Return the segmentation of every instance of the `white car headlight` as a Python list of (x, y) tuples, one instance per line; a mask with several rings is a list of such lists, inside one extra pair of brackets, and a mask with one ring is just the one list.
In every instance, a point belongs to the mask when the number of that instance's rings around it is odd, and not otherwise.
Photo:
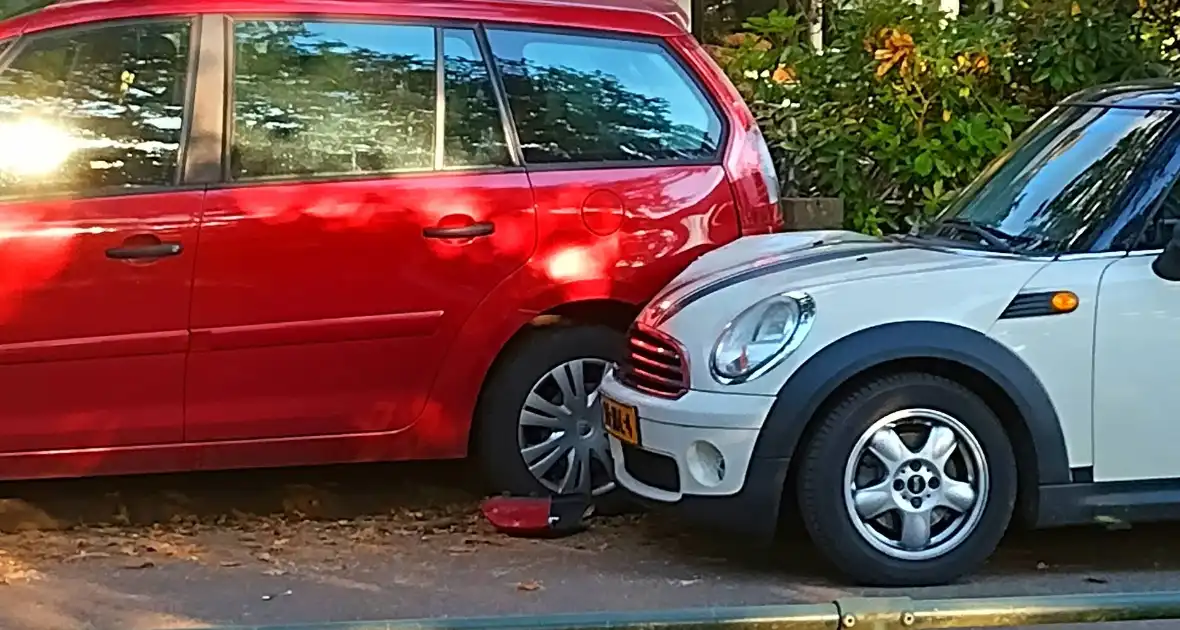
[(815, 305), (811, 296), (801, 292), (788, 292), (765, 299), (742, 312), (729, 323), (716, 341), (711, 358), (711, 371), (719, 382), (729, 384), (749, 381), (767, 372), (799, 345), (809, 330), (815, 313)]

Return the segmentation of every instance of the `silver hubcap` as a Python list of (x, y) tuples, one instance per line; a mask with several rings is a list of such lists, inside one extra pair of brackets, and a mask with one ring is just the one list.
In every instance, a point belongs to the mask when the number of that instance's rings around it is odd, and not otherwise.
[(905, 409), (880, 419), (861, 435), (844, 470), (845, 507), (858, 533), (874, 548), (895, 559), (916, 561), (937, 558), (959, 546), (978, 527), (988, 490), (987, 462), (979, 442), (960, 421), (942, 412), (926, 409)]
[(599, 359), (579, 359), (559, 365), (541, 378), (531, 389), (519, 419), (518, 441), (522, 458), (536, 479), (552, 492), (561, 494), (589, 492), (596, 496), (609, 492), (614, 488), (611, 459), (608, 442), (602, 424), (601, 407), (597, 390), (607, 369), (607, 361)]

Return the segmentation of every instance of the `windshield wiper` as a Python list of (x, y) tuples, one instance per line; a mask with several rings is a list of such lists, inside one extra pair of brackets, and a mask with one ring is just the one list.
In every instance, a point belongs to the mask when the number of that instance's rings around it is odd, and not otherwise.
[(970, 233), (978, 237), (992, 248), (1007, 253), (1016, 253), (1015, 249), (1010, 242), (1012, 238), (1008, 235), (992, 227), (981, 223), (959, 218), (945, 220), (944, 224), (953, 226), (962, 231)]

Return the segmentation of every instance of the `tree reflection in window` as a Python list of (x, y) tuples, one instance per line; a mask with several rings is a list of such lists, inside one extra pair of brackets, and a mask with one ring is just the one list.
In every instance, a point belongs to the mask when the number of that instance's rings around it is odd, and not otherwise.
[[(940, 219), (958, 218), (985, 225), (1003, 234), (1024, 252), (1050, 254), (1083, 251), (1121, 209), (1116, 206), (1133, 175), (1167, 131), (1171, 115), (1168, 111), (1077, 107), (1064, 107), (1047, 118), (965, 191)], [(940, 222), (933, 227), (931, 234), (944, 235), (958, 228)]]
[(0, 75), (0, 196), (87, 194), (136, 187), (171, 185), (176, 179), (186, 85), (190, 25), (186, 22), (158, 22), (75, 29), (33, 37)]
[(445, 89), (445, 135), (444, 166), (449, 167), (465, 167), (509, 164), (509, 156), (501, 117), (487, 64), (480, 52), (474, 32), (467, 29), (444, 29)]
[(435, 89), (434, 29), (426, 26), (326, 23), (287, 21), (248, 21), (236, 23), (236, 65), (232, 173), (236, 180), (286, 176), (327, 176), (432, 169), (434, 158)]
[(527, 163), (694, 160), (711, 158), (718, 153), (723, 125), (693, 81), (662, 46), (652, 42), (512, 30), (490, 30), (489, 37), (506, 89)]

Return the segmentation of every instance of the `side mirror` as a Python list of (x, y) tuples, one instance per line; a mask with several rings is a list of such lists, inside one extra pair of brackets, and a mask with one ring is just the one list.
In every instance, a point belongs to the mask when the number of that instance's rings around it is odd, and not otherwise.
[(1164, 249), (1152, 263), (1152, 271), (1162, 279), (1170, 281), (1180, 281), (1180, 230), (1173, 224), (1171, 237)]

